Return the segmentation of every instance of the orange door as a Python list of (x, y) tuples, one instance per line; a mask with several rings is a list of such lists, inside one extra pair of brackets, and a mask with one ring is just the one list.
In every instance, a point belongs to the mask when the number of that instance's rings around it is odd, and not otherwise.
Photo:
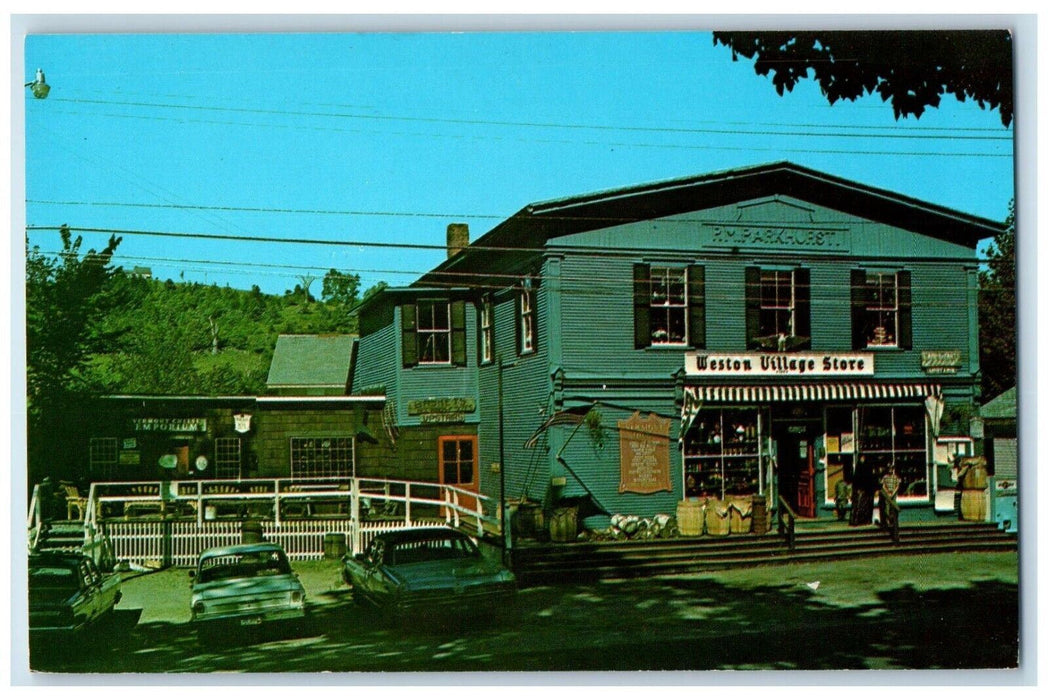
[[(440, 482), (445, 485), (454, 486), (474, 493), (478, 493), (479, 485), (477, 462), (477, 436), (443, 436), (438, 438)], [(478, 499), (458, 494), (458, 502), (463, 508), (474, 510)]]

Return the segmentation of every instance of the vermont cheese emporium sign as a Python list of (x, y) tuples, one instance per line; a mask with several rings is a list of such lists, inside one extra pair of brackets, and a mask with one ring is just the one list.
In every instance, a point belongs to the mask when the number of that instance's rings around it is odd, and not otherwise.
[(133, 429), (137, 432), (164, 432), (187, 433), (198, 432), (202, 433), (207, 431), (207, 418), (136, 418), (132, 419)]
[(872, 376), (874, 372), (874, 353), (831, 353), (809, 352), (783, 353), (749, 352), (745, 353), (685, 353), (685, 371), (688, 376), (720, 376), (743, 377), (778, 376)]

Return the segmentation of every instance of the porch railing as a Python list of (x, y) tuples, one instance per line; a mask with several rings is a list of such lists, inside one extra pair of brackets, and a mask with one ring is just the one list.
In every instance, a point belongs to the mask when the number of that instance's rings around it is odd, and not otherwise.
[(781, 495), (778, 498), (779, 507), (777, 510), (778, 534), (784, 537), (787, 545), (788, 550), (793, 551), (796, 547), (796, 523), (797, 515)]

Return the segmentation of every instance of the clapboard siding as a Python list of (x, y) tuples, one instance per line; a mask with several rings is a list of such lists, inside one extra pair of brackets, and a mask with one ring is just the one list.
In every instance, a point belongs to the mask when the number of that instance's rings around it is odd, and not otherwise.
[(385, 387), (387, 396), (395, 396), (397, 383), (398, 334), (394, 325), (388, 324), (365, 336), (358, 338), (357, 357), (352, 384), (352, 393), (358, 393), (364, 390), (379, 386)]

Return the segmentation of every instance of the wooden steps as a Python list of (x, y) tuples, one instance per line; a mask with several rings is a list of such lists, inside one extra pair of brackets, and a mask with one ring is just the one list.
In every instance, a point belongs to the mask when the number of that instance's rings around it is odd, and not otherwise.
[(773, 532), (760, 536), (749, 534), (724, 537), (681, 538), (662, 540), (520, 545), (513, 550), (512, 563), (519, 582), (524, 586), (557, 581), (632, 577), (717, 570), (738, 567), (900, 554), (926, 554), (939, 552), (1013, 550), (1017, 549), (1017, 537), (997, 528), (993, 523), (955, 523), (913, 524), (900, 526), (900, 543), (893, 543), (886, 532), (875, 526), (853, 528), (835, 524), (798, 525), (795, 549), (789, 550), (784, 539)]

